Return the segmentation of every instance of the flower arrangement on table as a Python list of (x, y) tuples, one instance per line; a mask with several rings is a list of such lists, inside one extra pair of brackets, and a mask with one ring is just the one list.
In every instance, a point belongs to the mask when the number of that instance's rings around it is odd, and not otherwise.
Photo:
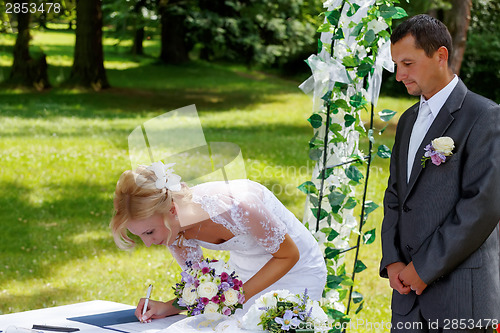
[(222, 261), (205, 259), (199, 262), (193, 264), (190, 260), (186, 262), (187, 267), (181, 274), (181, 281), (173, 287), (176, 298), (174, 305), (180, 309), (187, 310), (188, 316), (193, 316), (201, 314), (218, 313), (228, 316), (234, 313), (236, 309), (241, 308), (244, 301), (245, 300), (242, 287), (243, 283), (238, 278), (234, 270), (231, 270), (228, 264)]
[(272, 333), (293, 332), (326, 332), (329, 330), (328, 317), (319, 304), (319, 302), (311, 300), (307, 294), (307, 288), (303, 294), (292, 294), (287, 290), (278, 290), (269, 292), (259, 297), (246, 314), (242, 317), (243, 326), (249, 329), (256, 330), (266, 330)]

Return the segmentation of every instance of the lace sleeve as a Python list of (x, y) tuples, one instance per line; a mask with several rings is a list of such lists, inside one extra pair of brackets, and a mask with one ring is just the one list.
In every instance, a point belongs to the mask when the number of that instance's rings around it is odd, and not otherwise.
[(284, 240), (287, 230), (286, 226), (278, 217), (274, 212), (267, 208), (262, 199), (253, 193), (246, 193), (243, 197), (239, 198), (236, 209), (240, 211), (238, 215), (242, 217), (241, 222), (245, 225), (247, 233), (251, 234), (256, 241), (267, 251), (272, 254), (279, 250), (281, 244)]
[(198, 262), (203, 259), (203, 254), (202, 250), (196, 241), (190, 240), (184, 240), (182, 247), (178, 247), (176, 243), (168, 247), (172, 255), (181, 267), (183, 270), (187, 268), (186, 261)]
[(232, 181), (228, 187), (225, 183), (219, 182), (207, 183), (202, 186), (198, 186), (193, 192), (193, 201), (200, 204), (214, 222), (222, 225), (235, 235), (241, 235), (250, 234), (264, 249), (270, 253), (274, 253), (278, 250), (288, 231), (286, 225), (283, 221), (291, 217), (286, 214), (291, 214), (267, 188), (260, 184), (246, 180), (239, 180), (237, 181)]

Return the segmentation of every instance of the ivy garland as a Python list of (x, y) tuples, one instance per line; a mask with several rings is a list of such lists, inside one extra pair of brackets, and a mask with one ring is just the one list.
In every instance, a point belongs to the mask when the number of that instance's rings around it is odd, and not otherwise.
[[(407, 15), (404, 9), (395, 5), (399, 0), (325, 0), (324, 7), (328, 10), (320, 14), (326, 19), (317, 31), (322, 34), (318, 44), (318, 55), (311, 55), (307, 61), (314, 75), (300, 86), (306, 93), (313, 92), (313, 113), (308, 120), (315, 131), (309, 143), (309, 157), (316, 162), (312, 180), (299, 185), (299, 189), (308, 195), (304, 220), (322, 248), (327, 265), (328, 273), (325, 291), (325, 308), (334, 325), (330, 332), (340, 332), (343, 323), (348, 321), (351, 302), (357, 306), (356, 313), (362, 310), (364, 302), (363, 297), (359, 292), (353, 290), (355, 275), (366, 269), (365, 265), (358, 257), (360, 244), (371, 244), (375, 239), (375, 229), (363, 232), (362, 228), (368, 216), (378, 205), (366, 199), (366, 195), (374, 140), (373, 131), (374, 107), (377, 103), (383, 67), (393, 72), (394, 68), (390, 55), (390, 31), (393, 19), (403, 18)], [(348, 250), (356, 250), (352, 274), (347, 273), (344, 255)], [(369, 137), (368, 155), (364, 155), (359, 149), (359, 137)], [(370, 128), (366, 130), (360, 116), (362, 110), (370, 112)], [(376, 154), (382, 158), (389, 158), (391, 153), (388, 147), (380, 145)], [(383, 121), (389, 121), (396, 112), (385, 110), (378, 114)], [(356, 187), (365, 183), (361, 201), (355, 197)], [(358, 233), (357, 244), (349, 248), (349, 240), (352, 232)], [(354, 216), (354, 209), (361, 203), (359, 224)], [(357, 167), (366, 165), (366, 176)]]

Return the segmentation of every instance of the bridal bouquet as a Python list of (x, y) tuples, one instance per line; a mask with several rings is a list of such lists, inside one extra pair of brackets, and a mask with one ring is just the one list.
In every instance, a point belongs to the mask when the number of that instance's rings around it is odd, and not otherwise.
[(181, 273), (182, 279), (174, 288), (174, 294), (177, 297), (173, 305), (188, 312), (188, 316), (193, 316), (201, 314), (218, 313), (225, 315), (230, 315), (234, 313), (237, 308), (241, 308), (245, 299), (243, 293), (242, 284), (235, 272), (230, 269), (228, 264), (222, 261), (205, 259), (197, 263), (186, 262), (187, 268)]
[(287, 290), (278, 290), (269, 292), (259, 297), (246, 314), (242, 317), (243, 326), (252, 330), (266, 330), (272, 333), (293, 332), (327, 332), (329, 328), (327, 316), (317, 301), (313, 301), (307, 296), (307, 288), (303, 294), (292, 294)]

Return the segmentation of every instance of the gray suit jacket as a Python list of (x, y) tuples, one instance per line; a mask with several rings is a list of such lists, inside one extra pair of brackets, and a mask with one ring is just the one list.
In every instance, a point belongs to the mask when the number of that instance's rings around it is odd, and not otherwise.
[[(417, 153), (409, 182), (406, 181), (407, 159), (409, 140), (418, 111), (418, 103), (407, 110), (399, 119), (390, 165), (390, 175), (384, 201), (384, 218), (382, 226), (382, 257), (380, 271), (381, 277), (387, 277), (386, 265), (400, 261), (406, 263), (413, 261), (417, 273), (428, 286), (419, 297), (413, 292), (405, 296), (393, 291), (392, 306), (393, 312), (404, 315), (410, 311), (417, 297), (424, 316), (427, 320), (439, 320), (442, 325), (445, 319), (500, 320), (499, 224), (500, 218), (500, 106), (492, 101), (473, 93), (460, 80), (429, 129)], [(452, 156), (443, 164), (437, 166), (428, 161), (423, 169), (421, 162), (425, 146), (434, 139), (443, 136), (451, 137), (456, 145)]]

